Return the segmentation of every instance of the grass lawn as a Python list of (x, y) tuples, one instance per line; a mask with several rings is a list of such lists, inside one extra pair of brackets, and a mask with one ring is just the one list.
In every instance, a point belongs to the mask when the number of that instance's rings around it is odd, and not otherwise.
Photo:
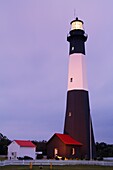
[[(49, 168), (51, 167), (47, 166), (44, 166), (40, 168), (39, 166), (34, 166), (33, 165), (32, 170), (41, 170), (39, 169), (43, 170), (113, 170), (113, 167), (109, 167), (99, 166), (84, 166), (86, 165), (82, 166), (77, 166), (79, 165), (75, 166), (52, 166), (52, 169)], [(30, 167), (28, 166), (2, 166), (4, 167), (0, 167), (0, 170), (30, 170)]]

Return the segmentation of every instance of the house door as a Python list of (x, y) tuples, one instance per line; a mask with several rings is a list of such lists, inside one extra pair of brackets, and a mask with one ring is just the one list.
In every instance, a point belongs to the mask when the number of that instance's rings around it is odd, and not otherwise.
[(75, 155), (75, 148), (72, 148), (72, 155)]
[(57, 156), (58, 154), (58, 148), (54, 148), (54, 156)]
[(17, 155), (17, 153), (16, 152), (12, 152), (12, 159), (16, 159)]

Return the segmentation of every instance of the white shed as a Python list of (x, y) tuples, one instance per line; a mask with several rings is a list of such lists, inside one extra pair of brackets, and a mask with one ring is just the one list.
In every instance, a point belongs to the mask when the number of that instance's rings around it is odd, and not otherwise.
[(14, 140), (8, 147), (8, 159), (17, 159), (19, 157), (23, 158), (24, 156), (28, 156), (34, 159), (36, 158), (35, 153), (36, 147), (31, 141), (21, 140)]

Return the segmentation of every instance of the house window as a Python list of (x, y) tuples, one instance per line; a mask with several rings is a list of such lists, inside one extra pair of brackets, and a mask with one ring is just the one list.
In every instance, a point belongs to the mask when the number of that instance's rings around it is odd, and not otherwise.
[(70, 111), (68, 115), (69, 115), (69, 117), (72, 115)]
[(75, 148), (72, 148), (72, 155), (75, 155)]
[(74, 47), (72, 47), (72, 50), (74, 50)]
[(70, 82), (74, 81), (73, 80), (73, 78), (70, 78)]
[(58, 149), (56, 148), (54, 148), (54, 154), (55, 156), (58, 155)]

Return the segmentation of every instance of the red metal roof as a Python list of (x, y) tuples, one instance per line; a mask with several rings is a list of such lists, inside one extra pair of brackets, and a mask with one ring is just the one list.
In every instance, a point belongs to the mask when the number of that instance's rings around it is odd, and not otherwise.
[(56, 136), (64, 143), (68, 145), (77, 145), (82, 146), (82, 143), (79, 142), (74, 139), (70, 136), (66, 134), (61, 134), (55, 133)]
[(16, 143), (22, 147), (36, 147), (31, 141), (21, 140), (15, 140)]

